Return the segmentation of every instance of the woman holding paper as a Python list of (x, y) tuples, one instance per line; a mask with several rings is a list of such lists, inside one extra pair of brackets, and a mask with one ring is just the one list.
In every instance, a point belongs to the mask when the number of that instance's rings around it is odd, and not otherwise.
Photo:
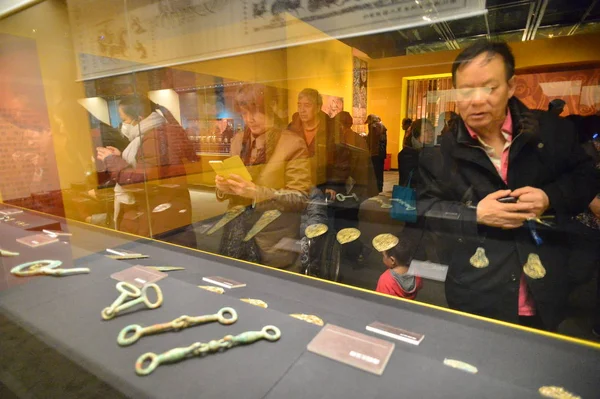
[[(245, 207), (245, 211), (225, 226), (220, 251), (224, 255), (277, 267), (291, 269), (298, 255), (290, 246), (298, 237), (300, 222), (300, 216), (306, 205), (307, 192), (310, 186), (310, 174), (306, 144), (298, 135), (275, 126), (271, 104), (276, 98), (274, 90), (263, 85), (243, 85), (238, 91), (235, 101), (236, 110), (242, 114), (246, 130), (233, 137), (230, 155), (239, 156), (251, 175), (251, 181), (236, 174), (230, 174), (226, 177), (216, 175), (217, 199), (222, 200), (229, 200), (229, 209), (240, 205)], [(274, 215), (274, 220), (266, 220), (263, 215)], [(253, 237), (246, 241), (249, 231)]]
[[(121, 133), (131, 142), (122, 152), (113, 147), (97, 147), (97, 157), (106, 164), (107, 170), (115, 184), (115, 225), (118, 230), (145, 236), (163, 239), (191, 247), (196, 247), (195, 234), (181, 234), (181, 231), (191, 224), (191, 203), (184, 164), (196, 160), (193, 147), (185, 132), (166, 108), (158, 106), (152, 111), (150, 102), (137, 97), (129, 97), (122, 100), (119, 105), (119, 111), (122, 121)], [(176, 233), (179, 239), (169, 239)]]

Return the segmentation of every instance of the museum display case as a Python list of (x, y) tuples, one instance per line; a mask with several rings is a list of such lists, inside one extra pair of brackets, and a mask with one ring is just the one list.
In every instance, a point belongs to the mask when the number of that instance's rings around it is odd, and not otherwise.
[(294, 398), (299, 397), (512, 397), (593, 398), (600, 392), (600, 115), (600, 5), (597, 1), (363, 0), (45, 0), (0, 3), (0, 397), (116, 397)]

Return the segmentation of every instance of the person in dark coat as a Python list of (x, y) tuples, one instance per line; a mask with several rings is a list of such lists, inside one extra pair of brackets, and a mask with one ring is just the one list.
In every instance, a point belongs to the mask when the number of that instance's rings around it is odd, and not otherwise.
[[(447, 301), (450, 307), (458, 310), (533, 327), (555, 330), (562, 320), (566, 301), (568, 245), (560, 229), (570, 218), (584, 210), (598, 191), (598, 180), (591, 162), (578, 143), (571, 123), (547, 112), (530, 110), (515, 98), (514, 57), (506, 43), (479, 41), (459, 54), (452, 67), (453, 82), (457, 93), (457, 106), (461, 119), (453, 130), (443, 135), (440, 147), (424, 148), (420, 158), (420, 169), (423, 186), (418, 191), (418, 212), (425, 217), (427, 226), (446, 239), (442, 259), (450, 265), (445, 286)], [(557, 226), (548, 228), (531, 219), (551, 216)], [(507, 198), (515, 203), (502, 202)]]
[(379, 192), (383, 192), (384, 174), (384, 164), (386, 156), (387, 138), (387, 129), (383, 124), (377, 115), (372, 114), (367, 117), (365, 122), (368, 126), (368, 132), (367, 141), (375, 174), (377, 185)]
[(408, 186), (410, 179), (410, 187), (416, 187), (420, 182), (418, 167), (419, 161), (419, 155), (425, 143), (427, 138), (432, 138), (434, 133), (434, 128), (431, 122), (424, 118), (414, 122), (411, 127), (411, 133), (404, 145), (398, 156), (399, 185)]

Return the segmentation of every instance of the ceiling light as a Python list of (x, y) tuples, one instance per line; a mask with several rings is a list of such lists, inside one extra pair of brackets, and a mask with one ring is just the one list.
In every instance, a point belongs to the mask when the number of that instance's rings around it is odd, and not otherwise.
[(422, 16), (423, 20), (430, 22), (431, 22), (431, 18), (427, 16), (423, 16), (423, 18)]
[(547, 37), (552, 38), (554, 37), (554, 34), (548, 34), (550, 35)]

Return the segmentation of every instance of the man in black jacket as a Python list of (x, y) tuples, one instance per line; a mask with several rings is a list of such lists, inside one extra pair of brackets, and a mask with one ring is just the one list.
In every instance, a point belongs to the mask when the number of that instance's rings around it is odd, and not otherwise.
[[(561, 227), (572, 216), (585, 209), (596, 193), (598, 183), (593, 166), (579, 145), (570, 123), (547, 112), (529, 110), (515, 97), (514, 58), (506, 43), (480, 41), (463, 51), (454, 62), (452, 72), (461, 119), (455, 128), (442, 136), (440, 147), (425, 149), (419, 162), (423, 186), (418, 193), (420, 214), (425, 216), (428, 227), (444, 237), (447, 245), (442, 256), (449, 265), (446, 287), (446, 297), (450, 307), (467, 312), (530, 326), (555, 330), (562, 319), (567, 292), (567, 261), (569, 252), (565, 235), (560, 233)], [(540, 217), (553, 217), (556, 226), (551, 228), (541, 224)]]

